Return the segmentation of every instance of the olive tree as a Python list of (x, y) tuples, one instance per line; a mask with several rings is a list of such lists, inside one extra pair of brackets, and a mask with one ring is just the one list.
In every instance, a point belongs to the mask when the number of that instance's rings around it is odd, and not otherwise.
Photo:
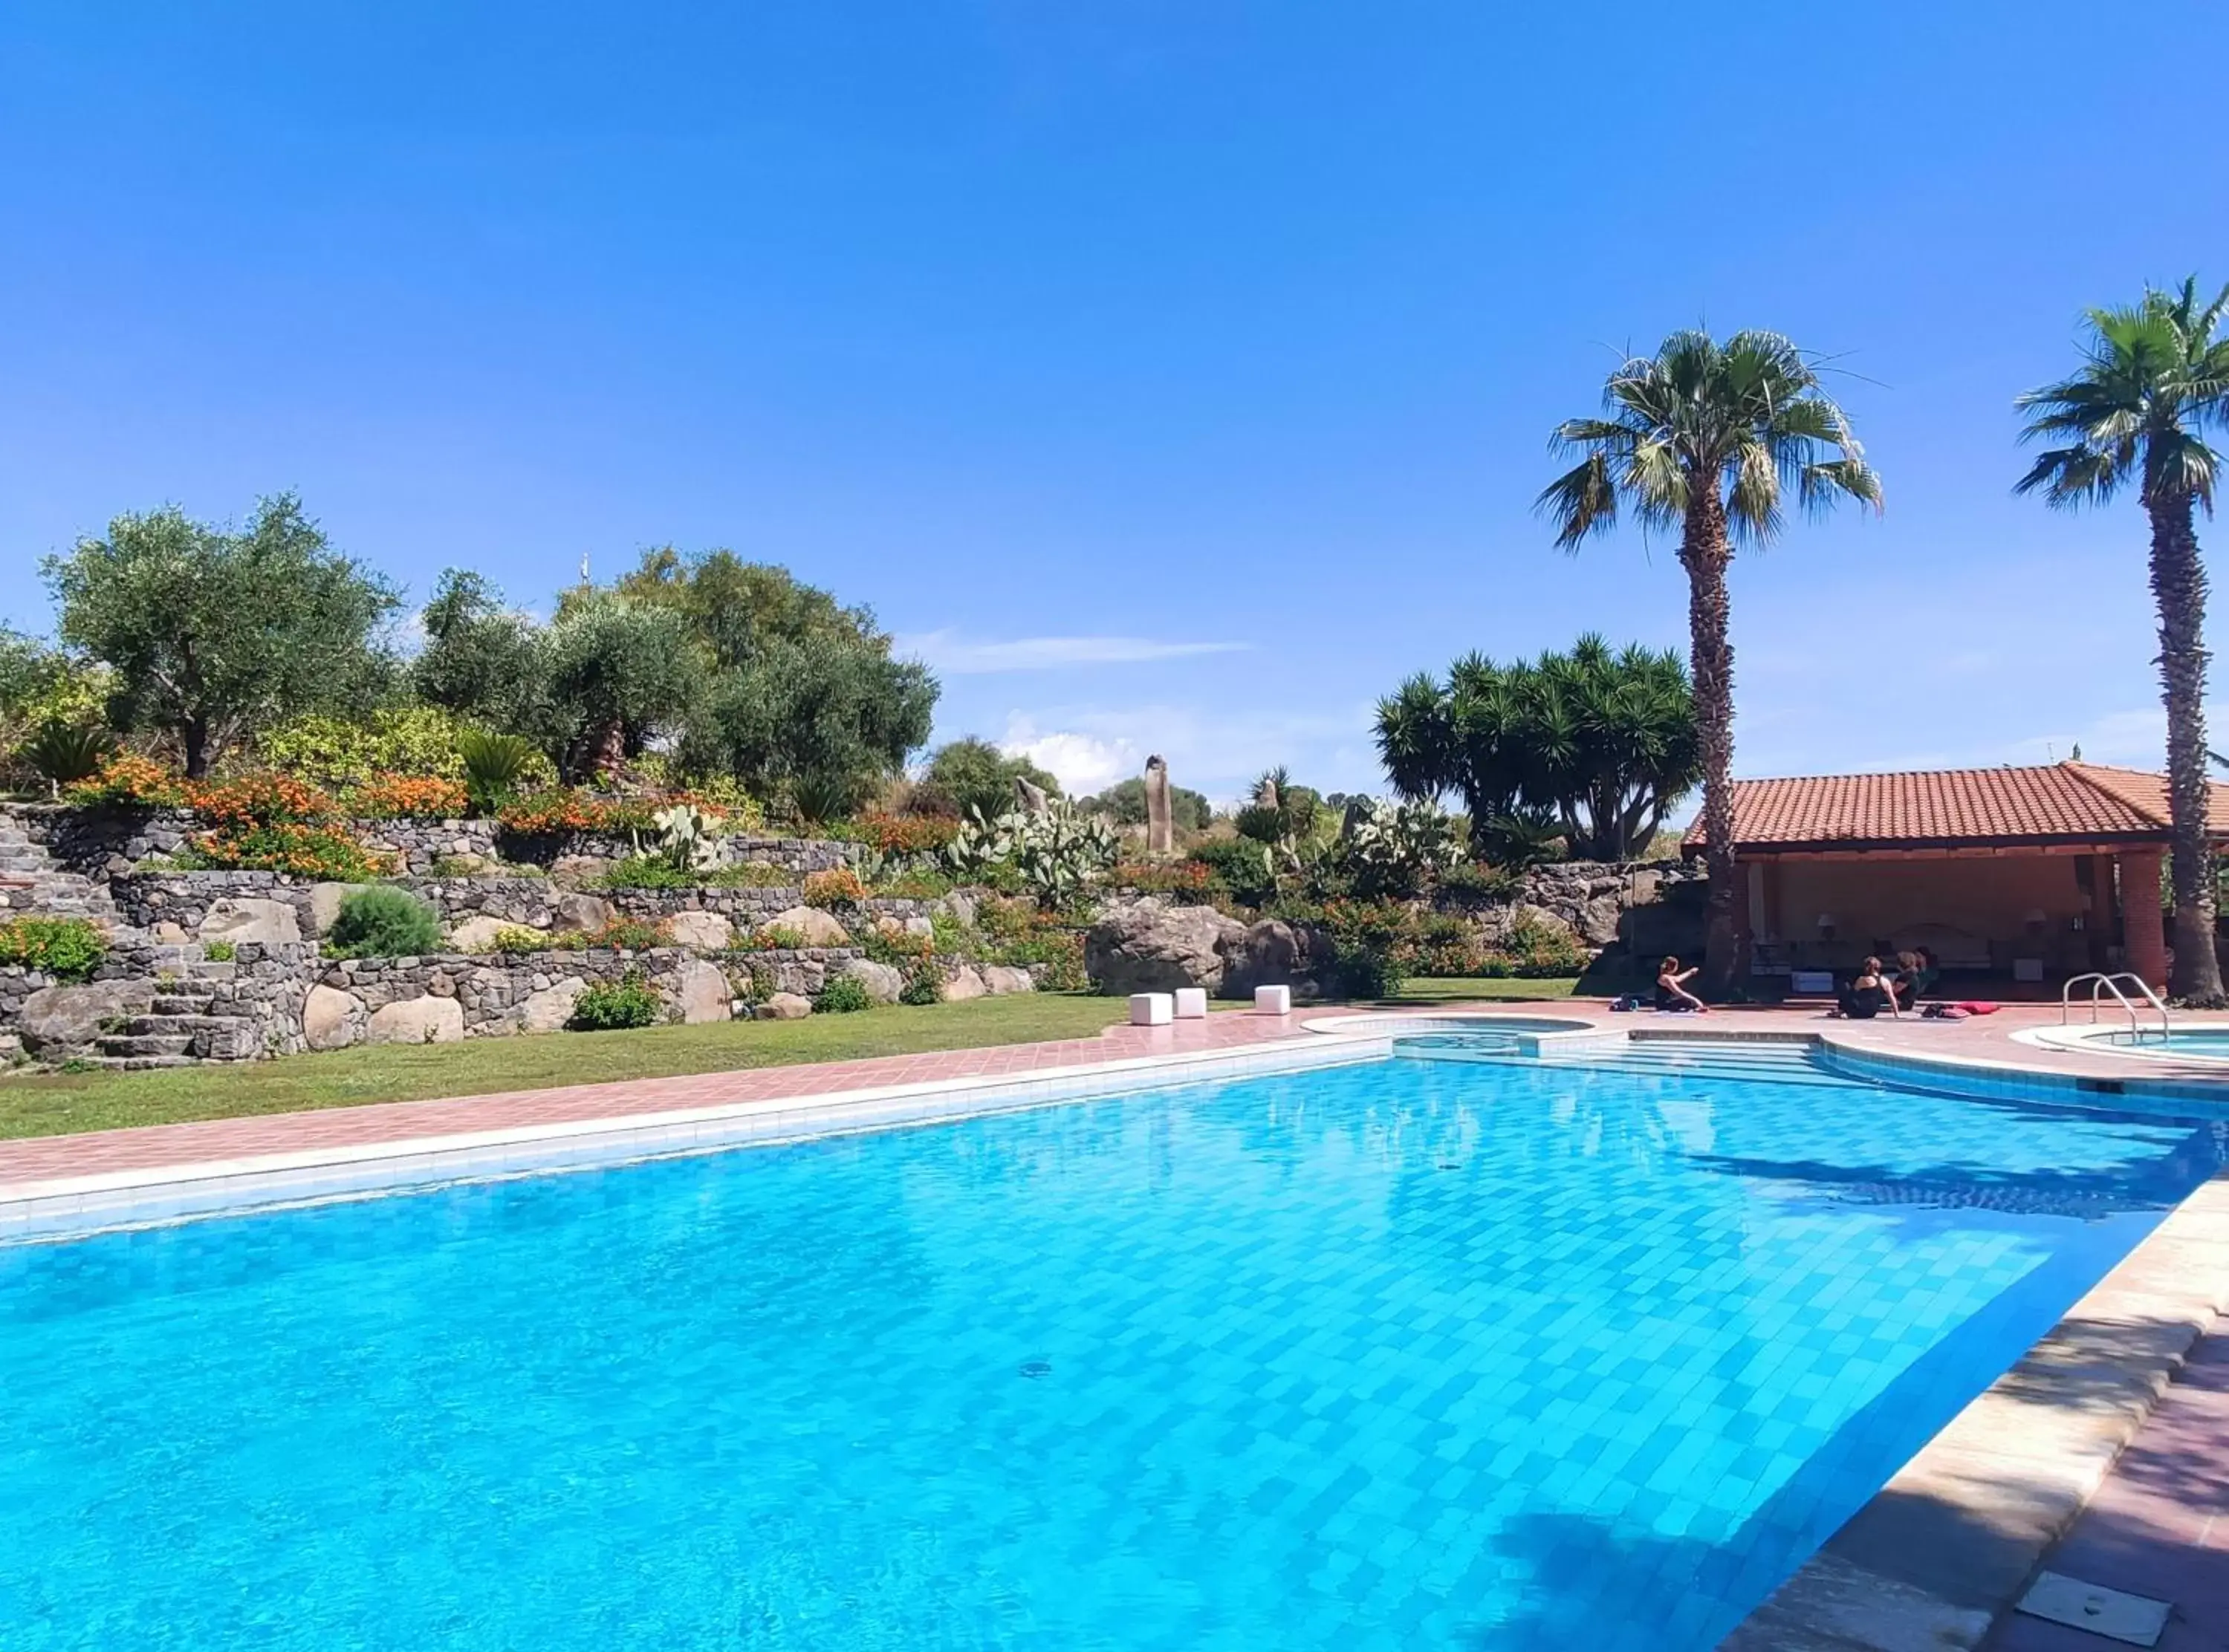
[(106, 535), (45, 560), (42, 573), (57, 604), (61, 640), (113, 669), (108, 716), (122, 730), (153, 730), (176, 741), (189, 778), (204, 778), (215, 760), (273, 724), (304, 713), (360, 704), (381, 688), (393, 667), (378, 632), (399, 599), (383, 579), (334, 550), (290, 492), (260, 501), (245, 527), (236, 531), (192, 521), (176, 507), (116, 517)]

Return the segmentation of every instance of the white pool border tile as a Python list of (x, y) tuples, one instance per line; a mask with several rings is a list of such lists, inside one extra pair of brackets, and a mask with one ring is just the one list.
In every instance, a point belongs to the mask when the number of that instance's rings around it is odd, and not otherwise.
[(0, 1184), (0, 1243), (67, 1239), (106, 1231), (509, 1176), (607, 1167), (646, 1160), (943, 1122), (960, 1117), (1383, 1059), (1391, 1052), (1391, 1030), (1376, 1029), (1233, 1048), (1134, 1057), (1005, 1075), (954, 1079), (496, 1130), (312, 1148), (281, 1153)]

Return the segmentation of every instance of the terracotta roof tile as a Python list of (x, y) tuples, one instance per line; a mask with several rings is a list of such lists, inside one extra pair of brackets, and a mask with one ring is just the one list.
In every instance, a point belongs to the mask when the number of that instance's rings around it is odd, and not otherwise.
[[(1747, 780), (1735, 782), (1736, 842), (1741, 847), (1826, 845), (1939, 846), (2013, 841), (2165, 839), (2168, 816), (2166, 781), (2160, 775), (2069, 761), (2051, 765)], [(2213, 831), (2229, 836), (2229, 786), (2214, 784), (2210, 811)], [(1685, 848), (1697, 849), (1705, 842), (1699, 815), (1687, 834)]]

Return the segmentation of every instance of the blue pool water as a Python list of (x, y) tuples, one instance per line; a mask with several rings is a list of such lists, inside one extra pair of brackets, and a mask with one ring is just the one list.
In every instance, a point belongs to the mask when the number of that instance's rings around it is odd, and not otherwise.
[(2110, 1035), (2105, 1041), (2131, 1048), (2143, 1053), (2229, 1060), (2229, 1028), (2218, 1027), (2172, 1030), (2164, 1034), (2156, 1032), (2122, 1033)]
[(1836, 1081), (1542, 1065), (1399, 1060), (871, 1136), (0, 1250), (0, 1643), (13, 1652), (115, 1649), (511, 1652), (883, 1649), (1707, 1649), (2216, 1164), (2212, 1128), (1924, 1096)]

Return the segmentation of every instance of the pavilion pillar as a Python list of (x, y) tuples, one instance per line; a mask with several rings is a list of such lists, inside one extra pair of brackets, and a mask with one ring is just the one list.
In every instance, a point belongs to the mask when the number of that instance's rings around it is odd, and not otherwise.
[(2139, 850), (2123, 854), (2118, 859), (2121, 889), (2120, 900), (2125, 968), (2163, 994), (2168, 976), (2166, 942), (2159, 891), (2163, 857), (2160, 850)]

